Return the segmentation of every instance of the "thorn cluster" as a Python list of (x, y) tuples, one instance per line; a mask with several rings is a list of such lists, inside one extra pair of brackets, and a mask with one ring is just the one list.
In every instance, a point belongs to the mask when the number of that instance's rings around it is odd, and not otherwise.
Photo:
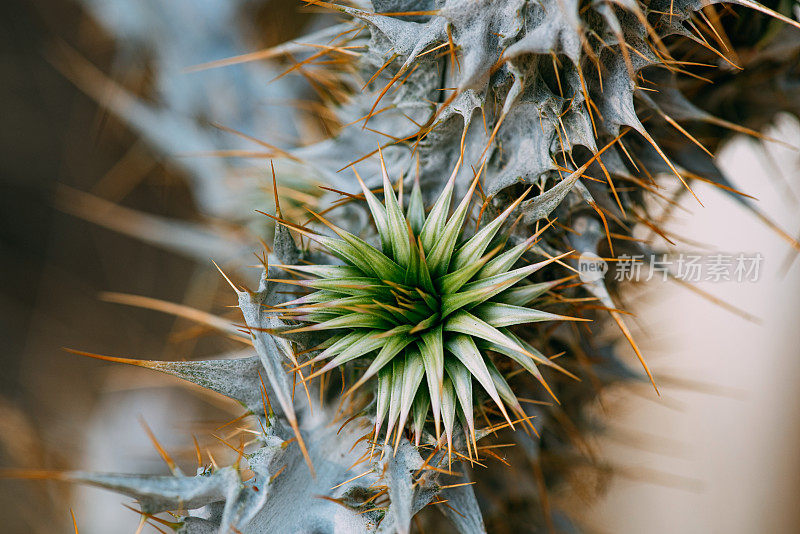
[(449, 450), (452, 446), (454, 425), (457, 413), (467, 434), (467, 447), (477, 451), (473, 410), (473, 379), (478, 383), (513, 428), (507, 407), (522, 419), (527, 420), (513, 391), (486, 353), (490, 350), (510, 358), (536, 377), (552, 395), (536, 364), (560, 368), (510, 330), (510, 326), (541, 321), (573, 319), (527, 307), (532, 301), (560, 282), (532, 283), (526, 281), (528, 276), (562, 256), (515, 268), (524, 253), (535, 243), (544, 228), (518, 245), (506, 249), (497, 235), (525, 194), (468, 238), (463, 229), (480, 172), (453, 213), (449, 214), (458, 165), (427, 216), (424, 208), (419, 183), (415, 183), (404, 213), (390, 182), (382, 160), (384, 204), (358, 178), (380, 238), (379, 249), (317, 215), (318, 219), (338, 235), (338, 240), (295, 227), (339, 258), (343, 265), (282, 266), (293, 272), (311, 277), (300, 280), (277, 280), (307, 287), (315, 291), (283, 305), (283, 318), (310, 324), (285, 332), (330, 331), (335, 334), (307, 365), (327, 360), (323, 367), (308, 377), (313, 378), (361, 357), (369, 363), (347, 395), (377, 375), (375, 440), (386, 420), (385, 444), (395, 430), (395, 448), (410, 416), (417, 446), (430, 409), (437, 439), (441, 439), (442, 422)]

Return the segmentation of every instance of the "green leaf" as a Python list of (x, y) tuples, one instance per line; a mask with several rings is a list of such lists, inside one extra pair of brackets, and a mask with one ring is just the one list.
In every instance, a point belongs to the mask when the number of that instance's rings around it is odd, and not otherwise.
[(455, 332), (472, 337), (476, 337), (514, 348), (518, 346), (506, 338), (500, 331), (466, 311), (462, 310), (452, 316), (444, 323), (444, 331), (449, 332)]
[(296, 311), (306, 311), (311, 312), (320, 311), (324, 311), (332, 308), (337, 309), (344, 309), (345, 307), (371, 305), (375, 299), (369, 296), (351, 296), (343, 297), (339, 294), (329, 291), (319, 291), (311, 294), (314, 295), (325, 293), (314, 300), (318, 300), (313, 305), (294, 307), (287, 310)]
[(495, 300), (507, 304), (523, 306), (531, 302), (554, 287), (564, 282), (564, 278), (553, 281), (526, 285), (522, 285), (508, 289), (508, 290), (499, 294)]
[(397, 446), (402, 430), (405, 426), (413, 401), (425, 372), (424, 366), (420, 354), (416, 352), (412, 352), (406, 355), (403, 376), (401, 397), (400, 416), (398, 424), (398, 431), (395, 446)]
[(418, 178), (415, 179), (413, 188), (409, 199), (409, 203), (407, 211), (407, 219), (410, 226), (415, 235), (419, 235), (425, 221), (425, 214), (423, 200)]
[(452, 448), (452, 437), (455, 418), (456, 400), (453, 386), (449, 378), (445, 378), (443, 383), (442, 392), (441, 407), (443, 423), (448, 445), (448, 456)]
[(440, 317), (438, 313), (433, 313), (427, 318), (421, 321), (413, 327), (410, 333), (414, 334), (415, 333), (423, 331), (431, 327), (439, 321)]
[(421, 335), (422, 343), (418, 343), (418, 345), (425, 368), (425, 373), (428, 385), (432, 406), (436, 436), (438, 440), (440, 433), (440, 416), (442, 388), (444, 373), (444, 357), (443, 334), (441, 325)]
[(482, 279), (497, 275), (505, 272), (512, 268), (519, 259), (533, 244), (538, 237), (538, 234), (536, 234), (490, 261), (478, 274), (477, 278)]
[(364, 328), (387, 329), (391, 327), (385, 320), (379, 317), (358, 312), (336, 317), (304, 328), (312, 331), (346, 328)]
[(483, 356), (478, 349), (470, 335), (457, 335), (449, 338), (445, 344), (447, 350), (455, 356), (477, 380), (497, 405), (505, 417), (510, 421), (487, 368)]
[(382, 423), (388, 412), (391, 393), (392, 372), (391, 369), (383, 369), (378, 375), (378, 381), (376, 393), (376, 412), (375, 433), (374, 440), (377, 442)]
[[(386, 338), (386, 342), (372, 361), (367, 369), (359, 379), (350, 389), (348, 393), (352, 392), (381, 370), (401, 351), (409, 344), (414, 341), (414, 337), (406, 335), (402, 331)], [(411, 328), (407, 327), (406, 332)]]
[(417, 392), (412, 409), (413, 411), (413, 424), (415, 440), (415, 446), (419, 447), (422, 433), (425, 422), (430, 405), (430, 397), (424, 390), (420, 389)]
[(439, 240), (446, 223), (452, 197), (455, 181), (460, 165), (461, 158), (459, 158), (459, 162), (454, 170), (427, 216), (420, 233), (420, 239), (423, 250), (427, 253), (432, 250), (435, 243)]
[(403, 269), (388, 257), (363, 240), (343, 229), (333, 224), (320, 215), (312, 211), (308, 210), (315, 217), (338, 235), (342, 239), (338, 240), (319, 235), (309, 236), (321, 243), (332, 252), (367, 274), (373, 273), (380, 278), (399, 279), (403, 273)]
[(340, 352), (328, 363), (309, 377), (310, 378), (326, 373), (332, 369), (375, 350), (377, 350), (387, 344), (388, 340), (384, 337), (377, 337), (383, 332), (377, 331), (372, 331), (371, 335), (362, 338), (358, 341), (345, 348)]
[(445, 359), (445, 369), (452, 382), (462, 410), (470, 436), (474, 438), (475, 432), (472, 393), (472, 384), (470, 371), (463, 365), (453, 358), (449, 357)]
[(400, 303), (399, 306), (393, 306), (392, 309), (394, 309), (404, 317), (404, 323), (414, 325), (426, 319), (430, 316), (430, 311), (424, 308), (421, 302), (418, 306), (415, 302), (411, 304), (407, 303)]
[(418, 277), (419, 283), (426, 292), (431, 293), (435, 293), (435, 287), (433, 283), (431, 274), (429, 270), (424, 248), (422, 246), (421, 239), (418, 239), (417, 248), (420, 254), (419, 270)]
[(375, 222), (380, 238), (384, 254), (388, 254), (392, 251), (391, 240), (391, 234), (389, 228), (389, 220), (384, 206), (364, 183), (356, 171), (355, 173), (368, 204), (369, 209)]
[(317, 362), (334, 356), (353, 344), (356, 343), (365, 338), (373, 335), (374, 331), (366, 331), (358, 330), (344, 335), (320, 353), (314, 357), (312, 361)]
[[(351, 258), (357, 258), (358, 262), (353, 261), (354, 265), (363, 271), (375, 273), (380, 278), (386, 278), (394, 280), (401, 279), (404, 273), (403, 268), (371, 245), (352, 234), (341, 229), (340, 235), (352, 248)], [(393, 243), (396, 237), (392, 233)]]
[(483, 266), (488, 260), (490, 256), (488, 255), (455, 271), (453, 271), (437, 279), (434, 283), (439, 289), (439, 294), (453, 294), (471, 279)]
[[(388, 443), (392, 431), (399, 417), (400, 411), (403, 382), (403, 378), (405, 363), (403, 358), (394, 358), (392, 362), (392, 368), (391, 390), (385, 443)], [(398, 432), (403, 431), (399, 427)]]
[(431, 272), (435, 276), (441, 276), (447, 269), (454, 249), (459, 237), (471, 201), (472, 195), (477, 184), (477, 179), (475, 179), (459, 205), (447, 222), (440, 236), (427, 256), (428, 266)]
[(473, 314), (490, 325), (499, 328), (518, 324), (565, 319), (570, 319), (563, 316), (535, 309), (494, 302), (490, 302), (479, 305), (471, 311)]
[(279, 265), (278, 267), (282, 269), (305, 273), (322, 278), (340, 278), (363, 277), (364, 273), (355, 267), (347, 265)]
[(303, 280), (300, 285), (326, 291), (340, 293), (353, 296), (363, 296), (369, 292), (384, 289), (384, 285), (374, 278), (362, 277), (355, 277), (351, 278), (328, 279), (308, 280)]
[(446, 317), (455, 311), (466, 306), (477, 304), (485, 301), (504, 290), (515, 284), (540, 268), (541, 264), (534, 264), (478, 281), (465, 284), (459, 293), (442, 296), (441, 317)]
[(486, 361), (487, 367), (491, 376), (498, 393), (505, 403), (516, 411), (524, 413), (516, 396), (511, 388), (503, 376), (491, 360), (487, 358)]
[(411, 229), (407, 228), (409, 236), (410, 255), (404, 280), (404, 284), (410, 286), (418, 286), (421, 281), (420, 278), (420, 264), (423, 261), (415, 238), (411, 233)]
[(390, 235), (394, 260), (402, 267), (408, 267), (411, 253), (411, 248), (408, 237), (408, 230), (406, 221), (398, 202), (386, 171), (385, 164), (381, 156), (381, 167), (383, 179), (384, 199), (388, 219)]
[(503, 333), (525, 349), (527, 352), (521, 352), (508, 347), (488, 342), (482, 342), (486, 348), (507, 356), (519, 364), (536, 378), (554, 399), (557, 403), (559, 401), (536, 366), (535, 361), (553, 368), (573, 378), (578, 378), (551, 361), (534, 348), (507, 330), (504, 330)]
[(406, 323), (406, 321), (399, 320), (395, 314), (388, 310), (387, 310), (374, 303), (367, 306), (361, 307), (350, 307), (349, 311), (374, 315), (383, 319), (389, 324), (398, 326)]
[(459, 313), (452, 316), (445, 325), (444, 330), (457, 332), (471, 336), (477, 337), (520, 352), (526, 355), (526, 350), (511, 337), (474, 316), (464, 311), (460, 311)]
[(341, 296), (332, 292), (320, 290), (287, 302), (281, 304), (278, 306), (288, 309), (292, 306), (298, 306), (308, 304), (313, 304), (330, 300), (335, 299)]
[[(537, 349), (509, 330), (504, 328), (500, 331), (505, 335), (511, 339), (527, 351), (528, 357), (533, 359), (542, 364), (552, 368), (577, 379), (577, 378), (562, 367), (551, 360), (544, 355)], [(523, 353), (521, 354), (525, 355), (527, 354)]]
[(309, 236), (329, 250), (329, 251), (342, 260), (354, 266), (366, 274), (374, 274), (374, 270), (364, 260), (362, 256), (352, 245), (341, 239), (332, 238), (327, 236), (319, 235), (310, 236)]
[(309, 306), (305, 307), (301, 307), (293, 308), (290, 313), (283, 316), (287, 319), (316, 322), (321, 322), (329, 319), (334, 316), (342, 315), (348, 313), (340, 308), (325, 306)]
[(481, 340), (479, 343), (482, 348), (494, 351), (509, 357), (520, 365), (538, 380), (543, 382), (543, 378), (536, 365), (535, 360), (543, 364), (544, 356), (537, 352), (536, 357), (529, 356), (523, 353), (498, 344)]
[(409, 311), (406, 309), (391, 305), (386, 304), (375, 299), (372, 299), (373, 303), (378, 306), (390, 313), (391, 313), (394, 318), (402, 323), (409, 323)]
[(482, 256), (494, 237), (508, 217), (525, 197), (530, 188), (492, 221), (478, 232), (457, 251), (453, 257), (451, 263), (451, 271), (472, 263), (478, 260)]
[(438, 302), (435, 297), (419, 288), (415, 288), (417, 292), (422, 298), (425, 303), (432, 311), (438, 309)]

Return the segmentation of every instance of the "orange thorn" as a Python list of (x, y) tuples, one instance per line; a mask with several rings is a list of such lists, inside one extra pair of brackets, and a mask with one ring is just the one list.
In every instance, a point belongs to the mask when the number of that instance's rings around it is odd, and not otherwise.
[(152, 431), (146, 423), (143, 417), (139, 416), (139, 421), (151, 441), (158, 452), (169, 468), (173, 475), (176, 475), (180, 473), (179, 469), (172, 458), (160, 444)]

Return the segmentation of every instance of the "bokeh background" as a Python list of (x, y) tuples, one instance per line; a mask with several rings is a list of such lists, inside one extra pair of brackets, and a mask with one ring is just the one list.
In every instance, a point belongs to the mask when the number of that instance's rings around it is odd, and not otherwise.
[[(119, 62), (120, 44), (82, 5), (68, 0), (7, 0), (2, 3), (0, 110), (0, 261), (0, 467), (158, 472), (165, 470), (140, 423), (142, 418), (179, 461), (193, 457), (192, 434), (224, 461), (227, 451), (207, 435), (235, 413), (227, 402), (138, 369), (124, 369), (66, 353), (62, 347), (146, 359), (194, 358), (237, 348), (231, 341), (164, 314), (103, 301), (100, 293), (112, 291), (153, 297), (227, 315), (234, 300), (210, 262), (197, 260), (76, 217), (70, 209), (73, 189), (133, 209), (190, 223), (209, 223), (208, 209), (192, 192), (186, 164), (167, 158), (142, 140), (142, 134), (119, 120), (79, 88), (64, 67), (64, 50), (73, 51), (129, 90), (148, 97), (157, 81), (146, 61)], [(599, 407), (610, 427), (596, 443), (614, 471), (600, 500), (576, 490), (571, 507), (590, 532), (645, 533), (800, 532), (800, 388), (800, 261), (789, 263), (787, 244), (719, 191), (700, 187), (704, 208), (686, 203), (669, 226), (676, 234), (721, 251), (762, 253), (765, 259), (758, 283), (705, 283), (700, 287), (759, 320), (749, 320), (678, 286), (655, 282), (632, 289), (624, 305), (637, 315), (635, 334), (664, 389), (660, 399), (647, 387), (631, 386), (610, 392)], [(118, 495), (42, 481), (0, 480), (0, 515), (5, 533), (66, 532), (72, 528), (71, 508), (82, 533), (134, 532), (139, 520)], [(719, 156), (720, 164), (738, 188), (759, 198), (759, 207), (790, 232), (800, 228), (799, 152), (738, 137)], [(290, 1), (237, 2), (254, 30), (252, 41), (237, 43), (240, 53), (283, 42), (314, 26), (314, 14)], [(780, 117), (769, 134), (800, 147), (800, 126), (790, 117)], [(303, 118), (295, 135), (323, 135), (326, 125)], [(177, 71), (169, 75), (188, 88), (202, 79)], [(253, 274), (240, 264), (237, 275), (244, 279)], [(219, 223), (225, 231), (240, 232), (244, 229)], [(257, 179), (267, 179), (266, 168), (260, 167)]]

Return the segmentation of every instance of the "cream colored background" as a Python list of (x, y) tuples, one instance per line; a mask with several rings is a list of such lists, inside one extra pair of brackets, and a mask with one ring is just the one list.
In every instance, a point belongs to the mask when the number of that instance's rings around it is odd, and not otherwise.
[[(646, 387), (636, 389), (651, 401), (627, 392), (611, 396), (607, 418), (613, 430), (601, 447), (615, 465), (653, 469), (666, 473), (662, 476), (640, 474), (653, 482), (634, 481), (620, 476), (614, 480), (606, 497), (584, 518), (593, 531), (623, 533), (718, 533), (735, 534), (800, 532), (800, 259), (784, 275), (781, 267), (789, 246), (733, 201), (711, 187), (697, 187), (704, 208), (687, 196), (682, 203), (692, 214), (678, 212), (670, 228), (679, 234), (729, 252), (760, 252), (766, 257), (758, 283), (702, 283), (700, 287), (762, 319), (759, 326), (728, 312), (674, 284), (651, 282), (631, 304), (638, 317), (637, 336), (656, 375), (669, 375), (708, 384), (704, 392), (665, 386), (660, 402)], [(776, 172), (751, 140), (737, 138), (720, 155), (717, 161), (738, 188), (759, 198), (758, 206), (794, 235), (800, 226), (800, 210), (795, 196), (788, 194)], [(768, 148), (795, 194), (800, 194), (799, 153), (773, 145)], [(771, 134), (800, 147), (800, 126), (786, 118)]]

